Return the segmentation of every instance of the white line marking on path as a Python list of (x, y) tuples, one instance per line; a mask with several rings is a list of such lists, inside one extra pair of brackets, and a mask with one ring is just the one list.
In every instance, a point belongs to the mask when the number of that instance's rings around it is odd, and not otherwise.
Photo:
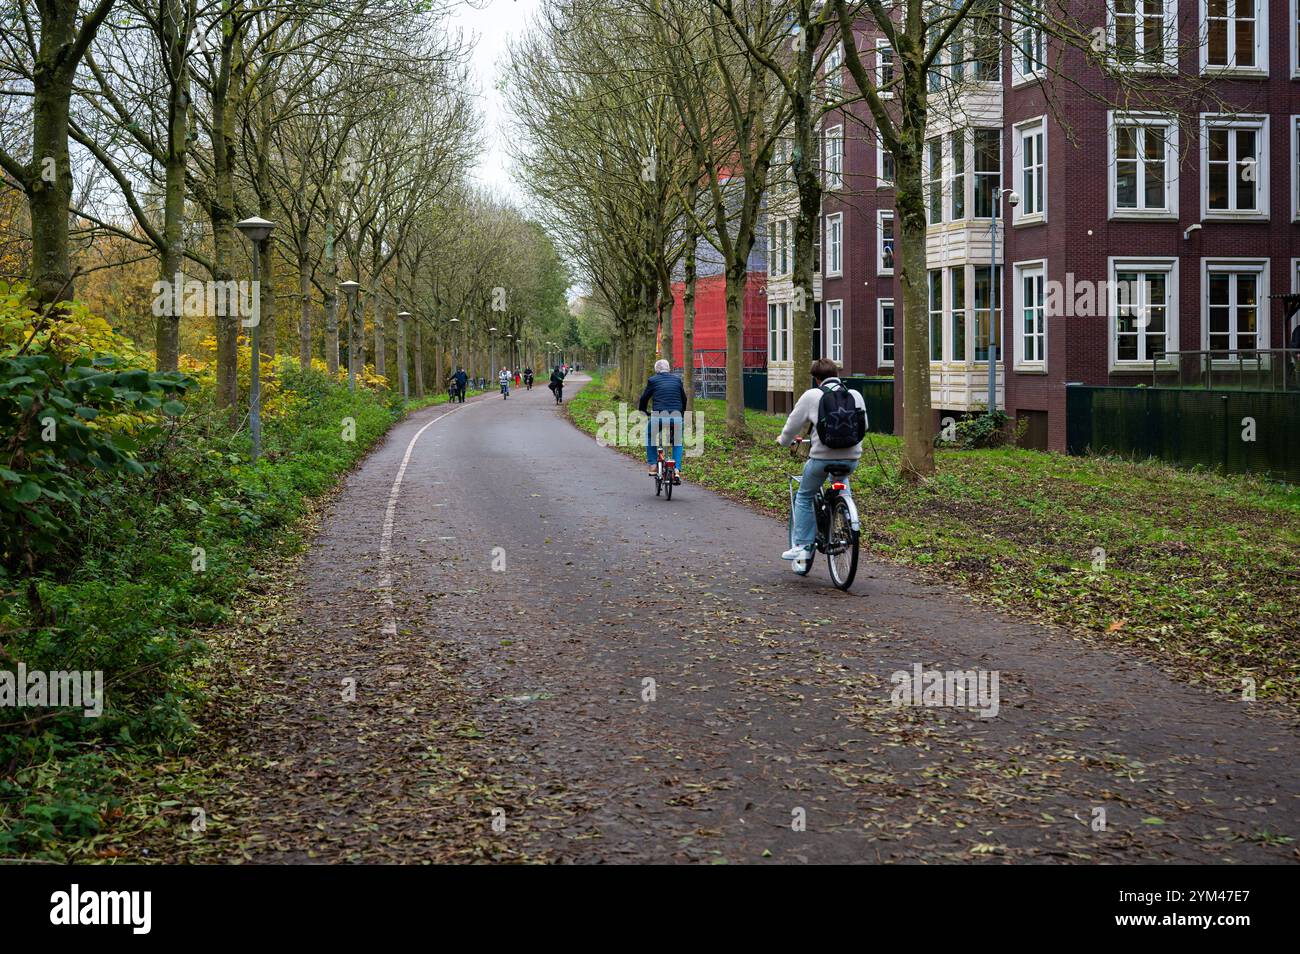
[(384, 609), (384, 619), (382, 631), (385, 635), (397, 635), (397, 627), (395, 609), (392, 592), (392, 571), (391, 567), (392, 541), (396, 509), (402, 482), (417, 442), (426, 431), (439, 421), (457, 411), (477, 404), (459, 404), (454, 408), (447, 411), (425, 424), (410, 440), (390, 490), (380, 542), (379, 553), (383, 574), (379, 581)]

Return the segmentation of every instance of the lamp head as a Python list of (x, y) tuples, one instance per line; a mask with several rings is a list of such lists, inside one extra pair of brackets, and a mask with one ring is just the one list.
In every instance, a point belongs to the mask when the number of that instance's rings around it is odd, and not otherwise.
[(274, 223), (259, 217), (254, 216), (236, 223), (236, 227), (250, 240), (254, 242), (261, 242), (268, 238), (275, 227)]

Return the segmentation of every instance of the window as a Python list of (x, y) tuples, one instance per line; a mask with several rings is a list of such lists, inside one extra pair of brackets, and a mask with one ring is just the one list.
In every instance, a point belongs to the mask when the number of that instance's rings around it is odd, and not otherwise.
[(1016, 264), (1015, 269), (1016, 283), (1014, 287), (1015, 355), (1015, 365), (1017, 369), (1030, 370), (1044, 370), (1046, 361), (1045, 342), (1045, 262)]
[(966, 190), (965, 186), (966, 154), (966, 138), (964, 130), (957, 130), (949, 134), (949, 142), (951, 161), (949, 185), (950, 203), (950, 217), (952, 221), (960, 221), (966, 217)]
[(1164, 361), (1168, 352), (1177, 348), (1177, 259), (1161, 259), (1149, 260), (1112, 258), (1110, 267), (1111, 357), (1113, 367), (1136, 366), (1150, 366), (1153, 361)]
[(790, 360), (790, 302), (770, 303), (768, 307), (769, 317), (768, 333), (769, 337), (769, 350), (768, 357), (770, 362), (782, 362)]
[(825, 142), (825, 160), (826, 164), (825, 187), (829, 190), (839, 190), (843, 183), (844, 138), (842, 124), (829, 127), (826, 131)]
[(974, 316), (975, 322), (974, 335), (975, 339), (974, 358), (976, 362), (989, 361), (990, 332), (995, 361), (1000, 358), (1001, 304), (1000, 300), (1001, 266), (984, 266), (974, 266)]
[(828, 350), (827, 357), (839, 364), (843, 363), (843, 302), (838, 300), (826, 302), (828, 337)]
[(943, 271), (935, 269), (928, 271), (930, 358), (931, 362), (941, 362), (943, 358)]
[(1267, 4), (1256, 0), (1201, 0), (1201, 59), (1203, 70), (1222, 71), (1242, 71), (1260, 74), (1267, 72), (1265, 39), (1267, 35)]
[(877, 214), (878, 224), (878, 250), (877, 275), (890, 275), (894, 274), (895, 246), (894, 213), (888, 210), (878, 210)]
[(1290, 36), (1291, 77), (1295, 78), (1300, 77), (1300, 2), (1296, 0), (1291, 0), (1289, 24)]
[(878, 304), (878, 365), (891, 367), (894, 363), (895, 337), (895, 318), (894, 303), (892, 299), (879, 299)]
[(792, 269), (791, 233), (792, 229), (791, 220), (786, 218), (769, 221), (769, 269), (772, 277), (778, 277), (788, 274)]
[(979, 217), (992, 217), (994, 212), (994, 192), (1000, 184), (1001, 142), (1001, 129), (974, 129), (974, 216)]
[(1013, 82), (1022, 82), (1037, 77), (1045, 70), (1046, 56), (1046, 36), (1042, 24), (1042, 8), (1044, 0), (1026, 0), (1020, 6), (1018, 21), (1014, 27), (1016, 48), (1013, 54)]
[(843, 94), (842, 71), (843, 50), (837, 43), (827, 54), (824, 65), (826, 95), (828, 100), (839, 100)]
[(884, 150), (878, 143), (877, 148), (877, 166), (878, 174), (877, 187), (893, 187), (895, 178), (895, 163), (891, 152)]
[[(1263, 303), (1268, 295), (1268, 260), (1242, 260), (1224, 259), (1204, 261), (1203, 346), (1214, 352), (1212, 359), (1237, 361), (1239, 352), (1250, 352), (1268, 347), (1268, 332)], [(1260, 356), (1248, 354), (1241, 356), (1253, 360)]]
[(1013, 209), (1013, 221), (1042, 220), (1045, 216), (1045, 190), (1046, 186), (1045, 119), (1040, 118), (1016, 127), (1014, 140), (1015, 182), (1021, 197), (1020, 205)]
[(950, 360), (956, 362), (964, 362), (968, 360), (966, 345), (966, 266), (960, 266), (949, 269), (950, 281), (951, 323), (952, 338)]
[(843, 213), (835, 213), (826, 216), (826, 275), (831, 276), (837, 276), (841, 274), (842, 268)]
[(1268, 202), (1267, 117), (1225, 117), (1202, 115), (1202, 216), (1266, 218)]
[(1151, 217), (1172, 218), (1177, 216), (1176, 162), (1177, 126), (1171, 117), (1153, 114), (1128, 114), (1115, 112), (1110, 115), (1110, 169), (1109, 200), (1111, 217)]
[(876, 45), (877, 60), (876, 75), (876, 81), (877, 89), (882, 97), (893, 97), (892, 87), (895, 77), (894, 53), (887, 40), (877, 38)]
[(1300, 116), (1292, 115), (1291, 120), (1290, 140), (1291, 138), (1290, 168), (1292, 187), (1292, 220), (1300, 220)]
[(943, 223), (943, 182), (942, 141), (938, 136), (927, 140), (926, 158), (927, 176), (926, 186), (927, 224), (933, 225)]
[(1146, 69), (1175, 67), (1177, 53), (1176, 0), (1113, 0), (1108, 6), (1110, 40), (1115, 59), (1121, 64), (1129, 67)]

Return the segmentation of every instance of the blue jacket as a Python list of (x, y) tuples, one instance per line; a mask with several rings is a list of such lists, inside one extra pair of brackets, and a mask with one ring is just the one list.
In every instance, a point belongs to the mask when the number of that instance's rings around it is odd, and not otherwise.
[(683, 385), (680, 379), (671, 373), (658, 373), (650, 377), (639, 401), (638, 408), (643, 413), (649, 413), (648, 405), (652, 399), (655, 411), (673, 411), (684, 412), (686, 408), (686, 397)]

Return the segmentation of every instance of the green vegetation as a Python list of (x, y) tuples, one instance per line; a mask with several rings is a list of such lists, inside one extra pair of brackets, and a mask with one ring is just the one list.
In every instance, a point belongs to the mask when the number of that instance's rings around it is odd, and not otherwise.
[[(14, 294), (0, 307), (0, 328), (21, 329), (0, 341), (5, 381), (0, 390), (0, 512), (4, 520), (4, 568), (0, 572), (0, 669), (103, 671), (104, 715), (87, 719), (81, 710), (0, 707), (0, 855), (70, 860), (115, 857), (114, 830), (135, 814), (125, 800), (128, 779), (150, 775), (150, 764), (185, 749), (194, 732), (189, 716), (202, 694), (202, 677), (193, 664), (204, 653), (203, 632), (225, 621), (240, 598), (264, 588), (271, 564), (299, 545), (299, 519), (405, 412), (391, 392), (360, 387), (355, 393), (323, 371), (282, 359), (270, 371), (262, 459), (250, 465), (247, 430), (229, 427), (229, 413), (214, 408), (211, 377), (151, 373), (102, 323), (88, 316), (44, 324)], [(33, 423), (55, 417), (57, 439), (44, 441)], [(447, 401), (445, 393), (421, 402), (421, 406)], [(119, 358), (100, 353), (104, 345), (113, 347)]]
[[(1240, 692), (1243, 678), (1254, 679), (1258, 698), (1300, 704), (1300, 490), (1258, 480), (1100, 458), (1078, 458), (1013, 449), (939, 452), (935, 477), (919, 486), (898, 480), (899, 439), (872, 434), (884, 471), (868, 446), (853, 484), (864, 522), (864, 542), (877, 556), (917, 566), (964, 586), (985, 600), (1091, 635), (1101, 643), (1131, 646), (1189, 679), (1223, 691)], [(724, 402), (697, 401), (706, 421), (704, 455), (684, 462), (687, 479), (780, 517), (787, 509), (787, 476), (800, 466), (775, 441), (784, 419), (755, 412), (747, 414), (754, 442), (740, 444), (726, 437)], [(597, 412), (617, 407), (609, 391), (597, 381), (577, 394), (568, 407), (574, 423), (594, 434)], [(784, 546), (776, 535), (774, 551)]]

